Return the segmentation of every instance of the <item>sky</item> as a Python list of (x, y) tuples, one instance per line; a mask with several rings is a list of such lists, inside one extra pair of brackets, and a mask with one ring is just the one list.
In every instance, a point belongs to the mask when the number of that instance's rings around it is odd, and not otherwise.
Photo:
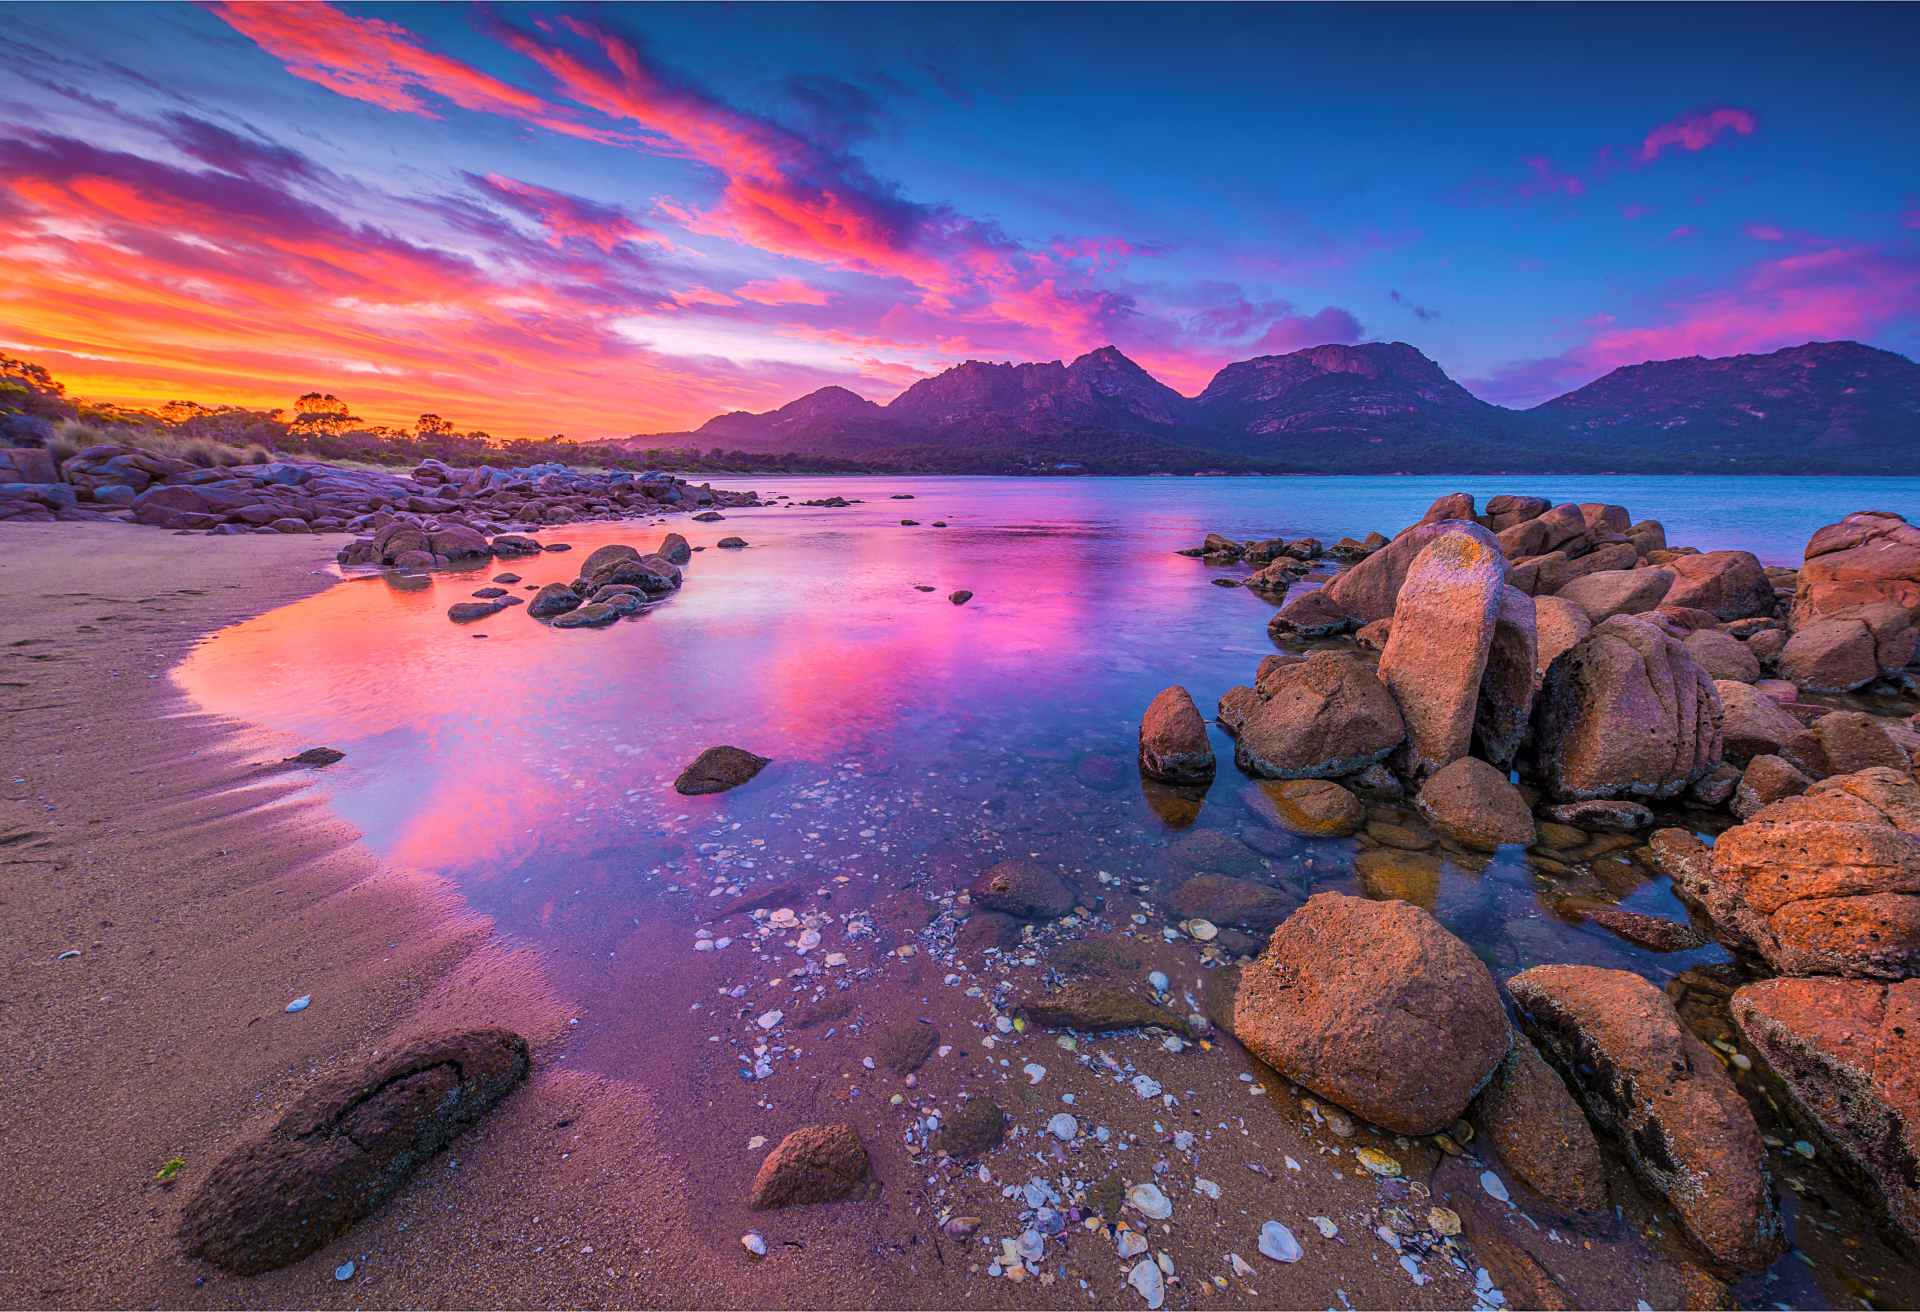
[(1226, 362), (1330, 342), (1409, 341), (1490, 402), (1531, 406), (1625, 364), (1846, 338), (1920, 355), (1920, 80), (1912, 73), (1920, 6), (1835, 6), (355, 5), (0, 5), (0, 352), (43, 362), (78, 395), (149, 407), (171, 399), (281, 407), (306, 390), (334, 391), (370, 422), (409, 424), (424, 411), (503, 436), (595, 437), (686, 429), (729, 409), (765, 410), (831, 383), (880, 401), (961, 360), (1065, 360), (1109, 342), (1189, 396)]

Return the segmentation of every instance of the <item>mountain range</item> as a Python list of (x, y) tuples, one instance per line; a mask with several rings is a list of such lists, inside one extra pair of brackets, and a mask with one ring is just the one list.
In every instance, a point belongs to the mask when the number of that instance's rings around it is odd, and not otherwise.
[(690, 432), (635, 436), (618, 444), (636, 450), (680, 447), (814, 455), (867, 462), (877, 469), (1025, 473), (1063, 467), (1098, 473), (1231, 471), (1374, 473), (1417, 472), (1920, 473), (1920, 365), (1891, 352), (1843, 341), (1812, 342), (1762, 355), (1667, 360), (1620, 368), (1581, 388), (1527, 410), (1504, 409), (1476, 398), (1415, 347), (1395, 341), (1321, 346), (1229, 364), (1191, 399), (1168, 387), (1111, 345), (1063, 362), (1012, 364), (969, 361), (915, 383), (883, 406), (838, 386), (821, 388), (771, 412), (722, 414)]

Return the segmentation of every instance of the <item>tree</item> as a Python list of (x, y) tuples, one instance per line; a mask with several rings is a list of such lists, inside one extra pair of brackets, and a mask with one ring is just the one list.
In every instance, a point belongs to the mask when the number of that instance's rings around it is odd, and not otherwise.
[(331, 394), (309, 392), (296, 399), (292, 428), (297, 434), (337, 436), (359, 426), (363, 421), (351, 414), (347, 404)]
[(424, 438), (452, 436), (455, 432), (454, 424), (434, 413), (423, 413), (418, 418), (415, 431), (417, 437)]

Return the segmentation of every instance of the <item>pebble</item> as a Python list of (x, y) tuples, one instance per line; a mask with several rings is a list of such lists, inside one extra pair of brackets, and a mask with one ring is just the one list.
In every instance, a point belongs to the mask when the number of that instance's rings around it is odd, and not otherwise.
[(757, 1024), (764, 1030), (771, 1030), (780, 1024), (784, 1017), (783, 1011), (776, 1009), (761, 1014), (757, 1019)]
[(355, 1261), (349, 1260), (334, 1268), (333, 1276), (336, 1281), (343, 1282), (353, 1279), (356, 1269)]
[(1316, 1227), (1324, 1238), (1333, 1239), (1338, 1233), (1338, 1226), (1329, 1217), (1316, 1215), (1308, 1218)]
[(1231, 1269), (1235, 1275), (1244, 1278), (1251, 1277), (1254, 1273), (1254, 1268), (1236, 1253), (1229, 1253), (1228, 1258)]
[(767, 1246), (764, 1237), (756, 1232), (748, 1232), (741, 1237), (741, 1243), (748, 1252), (757, 1257), (764, 1257), (767, 1252)]
[(1163, 972), (1156, 970), (1149, 973), (1148, 978), (1149, 985), (1157, 992), (1164, 993), (1170, 989), (1170, 978)]
[(1151, 1260), (1142, 1258), (1131, 1270), (1127, 1282), (1140, 1293), (1149, 1309), (1158, 1309), (1163, 1305), (1165, 1291), (1163, 1275), (1157, 1264)]
[(1143, 1074), (1134, 1075), (1130, 1083), (1137, 1096), (1143, 1099), (1148, 1099), (1158, 1096), (1162, 1091), (1162, 1086), (1150, 1077)]
[(61, 952), (57, 955), (56, 960), (63, 961), (79, 958), (81, 955), (80, 951), (75, 949), (69, 949)]
[(1510, 1203), (1510, 1194), (1500, 1177), (1491, 1170), (1481, 1172), (1480, 1182), (1484, 1191), (1490, 1196), (1503, 1203)]
[(1221, 1195), (1221, 1187), (1217, 1182), (1204, 1178), (1196, 1178), (1194, 1186), (1196, 1192), (1208, 1198), (1217, 1200)]
[(1272, 1260), (1284, 1263), (1293, 1263), (1299, 1261), (1303, 1255), (1303, 1250), (1290, 1229), (1277, 1221), (1269, 1220), (1262, 1225), (1258, 1242), (1259, 1252)]
[(285, 1008), (286, 1013), (297, 1013), (307, 1009), (312, 1000), (310, 995), (301, 995), (289, 1003)]
[(1070, 1141), (1076, 1137), (1079, 1128), (1076, 1120), (1072, 1115), (1061, 1113), (1053, 1116), (1048, 1123), (1048, 1131), (1061, 1141)]
[(1372, 1174), (1385, 1177), (1399, 1177), (1404, 1171), (1399, 1161), (1388, 1154), (1372, 1148), (1363, 1147), (1355, 1150), (1355, 1154), (1363, 1167)]

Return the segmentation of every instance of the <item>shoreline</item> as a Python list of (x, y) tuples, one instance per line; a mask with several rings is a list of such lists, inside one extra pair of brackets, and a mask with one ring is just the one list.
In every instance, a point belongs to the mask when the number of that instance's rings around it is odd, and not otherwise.
[[(947, 1199), (988, 1218), (981, 1235), (1019, 1233), (982, 1195), (1036, 1171), (1040, 1145), (1013, 1132), (989, 1191), (936, 1169), (900, 1141), (898, 1113), (841, 1082), (901, 1088), (858, 1069), (876, 1034), (916, 1020), (971, 1048), (979, 1011), (941, 984), (939, 961), (880, 949), (925, 933), (927, 892), (881, 868), (835, 896), (882, 931), (859, 971), (889, 978), (842, 1032), (805, 1030), (806, 1063), (770, 1087), (741, 1082), (704, 1035), (727, 1024), (713, 1003), (720, 953), (684, 956), (695, 920), (638, 921), (622, 953), (652, 964), (649, 1005), (588, 1008), (594, 964), (505, 942), (444, 878), (385, 866), (285, 757), (312, 746), (200, 712), (169, 673), (209, 633), (332, 588), (334, 537), (187, 538), (119, 524), (0, 525), (0, 706), (22, 743), (55, 745), (7, 773), (4, 806), (7, 977), (0, 1005), (26, 1077), (0, 1092), (0, 1144), (19, 1165), (0, 1194), (0, 1297), (20, 1305), (308, 1306), (635, 1305), (728, 1306), (1137, 1306), (1137, 1295), (1076, 1239), (1079, 1287), (981, 1279), (981, 1249), (942, 1238), (936, 1216)], [(273, 1120), (323, 1071), (439, 1026), (508, 1024), (533, 1042), (531, 1078), (370, 1217), (304, 1260), (261, 1277), (233, 1278), (182, 1256), (172, 1234), (181, 1209), (218, 1158)], [(1338, 1288), (1362, 1306), (1463, 1306), (1473, 1295), (1441, 1268), (1422, 1287), (1367, 1247), (1374, 1182), (1331, 1171), (1358, 1141), (1327, 1137), (1301, 1110), (1304, 1097), (1229, 1050), (1179, 1059), (1190, 1126), (1241, 1124), (1198, 1165), (1228, 1186), (1210, 1220), (1182, 1193), (1179, 1238), (1164, 1240), (1190, 1282), (1172, 1305), (1327, 1306)], [(1549, 1242), (1480, 1198), (1478, 1180), (1425, 1145), (1380, 1140), (1417, 1184), (1462, 1213), (1473, 1253), (1523, 1303), (1530, 1272), (1591, 1305), (1710, 1302), (1725, 1292), (1699, 1268), (1638, 1236), (1655, 1219), (1625, 1190), (1626, 1226)], [(750, 1214), (744, 1188), (759, 1158), (746, 1133), (842, 1119), (859, 1123), (884, 1191), (877, 1201)], [(1031, 1093), (974, 1052), (930, 1062), (904, 1089), (925, 1108), (988, 1090), (1031, 1128), (1077, 1075), (1047, 1035), (1026, 1039), (1059, 1080)], [(1192, 1286), (1269, 1215), (1333, 1214), (1351, 1237), (1200, 1299)], [(1153, 1106), (1098, 1084), (1078, 1086), (1083, 1116), (1105, 1118), (1153, 1156), (1166, 1152)], [(1180, 949), (1128, 931), (1087, 941), (1139, 955), (1126, 969), (1193, 970)], [(1309, 1176), (1248, 1176), (1246, 1155), (1301, 1158)], [(738, 1235), (764, 1229), (772, 1255), (747, 1259)], [(1159, 1048), (1151, 1037), (1116, 1041), (1123, 1058)], [(188, 1163), (171, 1187), (152, 1178), (175, 1155)], [(1250, 1068), (1269, 1086), (1249, 1110), (1244, 1074)], [(288, 1016), (285, 1002), (310, 992), (313, 1006)]]

